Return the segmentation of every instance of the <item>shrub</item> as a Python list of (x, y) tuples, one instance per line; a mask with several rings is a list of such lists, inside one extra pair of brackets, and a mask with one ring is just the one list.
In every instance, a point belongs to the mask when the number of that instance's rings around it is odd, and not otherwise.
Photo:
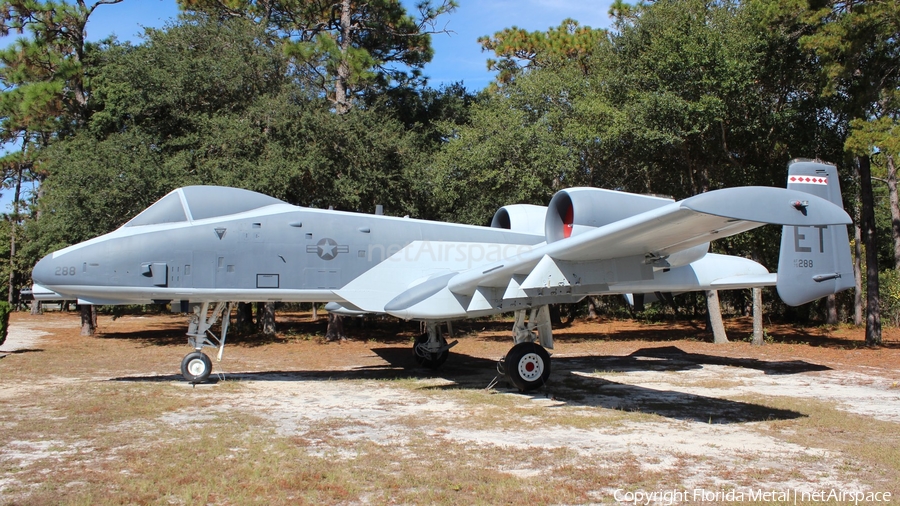
[(7, 337), (8, 331), (8, 327), (9, 317), (12, 310), (12, 306), (8, 302), (0, 301), (0, 347), (4, 344)]

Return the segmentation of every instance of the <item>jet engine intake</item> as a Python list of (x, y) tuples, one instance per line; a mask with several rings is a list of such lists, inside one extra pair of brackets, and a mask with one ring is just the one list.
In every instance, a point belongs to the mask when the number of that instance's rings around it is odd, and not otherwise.
[(509, 205), (499, 208), (493, 217), (490, 226), (493, 228), (501, 228), (510, 230), (514, 232), (519, 232), (540, 235), (544, 235), (544, 229), (545, 217), (547, 213), (547, 207), (527, 204), (516, 204), (514, 205)]
[(548, 243), (568, 238), (584, 232), (675, 202), (667, 198), (627, 193), (596, 188), (569, 188), (556, 193), (549, 203), (545, 223), (545, 234)]

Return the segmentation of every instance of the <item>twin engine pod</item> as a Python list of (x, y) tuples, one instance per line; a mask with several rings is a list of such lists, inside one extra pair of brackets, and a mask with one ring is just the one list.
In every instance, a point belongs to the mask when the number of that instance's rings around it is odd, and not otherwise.
[[(596, 188), (577, 187), (561, 190), (554, 195), (547, 207), (522, 204), (503, 206), (496, 212), (491, 222), (491, 227), (545, 236), (548, 243), (560, 241), (651, 210), (675, 203), (672, 199), (646, 195), (635, 194)], [(703, 257), (708, 252), (709, 242), (672, 254), (654, 263), (655, 267), (666, 268), (686, 265)], [(648, 259), (654, 259), (655, 251), (647, 251)]]

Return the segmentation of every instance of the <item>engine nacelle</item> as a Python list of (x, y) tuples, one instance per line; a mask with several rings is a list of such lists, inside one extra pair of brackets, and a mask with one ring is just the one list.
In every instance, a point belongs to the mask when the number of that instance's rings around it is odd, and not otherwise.
[(595, 188), (569, 188), (556, 193), (549, 203), (545, 225), (546, 238), (548, 243), (577, 235), (586, 231), (606, 225), (674, 202), (670, 199), (622, 192)]
[(509, 205), (499, 208), (493, 217), (490, 226), (493, 228), (502, 228), (517, 232), (527, 233), (537, 235), (544, 235), (545, 219), (548, 207), (525, 204), (516, 204), (514, 205)]

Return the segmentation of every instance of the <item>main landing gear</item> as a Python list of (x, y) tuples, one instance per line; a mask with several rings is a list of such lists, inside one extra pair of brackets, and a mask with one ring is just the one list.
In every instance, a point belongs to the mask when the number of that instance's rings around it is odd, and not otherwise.
[[(208, 379), (212, 371), (212, 363), (209, 357), (202, 352), (202, 348), (218, 348), (217, 361), (221, 361), (224, 349), (232, 303), (218, 302), (211, 313), (208, 312), (210, 303), (206, 302), (201, 304), (193, 306), (193, 313), (190, 317), (188, 333), (188, 343), (195, 350), (184, 357), (181, 366), (181, 372), (185, 380), (193, 384), (202, 383)], [(221, 337), (217, 337), (210, 329), (223, 314), (221, 329)]]
[(526, 324), (526, 310), (516, 311), (513, 335), (515, 344), (505, 357), (498, 362), (498, 371), (501, 375), (505, 375), (509, 382), (522, 392), (534, 390), (544, 385), (549, 380), (551, 360), (546, 348), (553, 349), (552, 329), (548, 306), (542, 306), (530, 310)]
[[(552, 330), (548, 306), (542, 306), (534, 309), (516, 311), (513, 335), (515, 344), (505, 357), (498, 362), (498, 371), (513, 385), (522, 392), (534, 390), (544, 385), (549, 380), (551, 360), (547, 349), (553, 349)], [(413, 355), (418, 364), (435, 370), (447, 360), (449, 349), (456, 345), (457, 341), (448, 344), (442, 335), (439, 324), (431, 321), (426, 322), (427, 332), (418, 337), (413, 346)]]

